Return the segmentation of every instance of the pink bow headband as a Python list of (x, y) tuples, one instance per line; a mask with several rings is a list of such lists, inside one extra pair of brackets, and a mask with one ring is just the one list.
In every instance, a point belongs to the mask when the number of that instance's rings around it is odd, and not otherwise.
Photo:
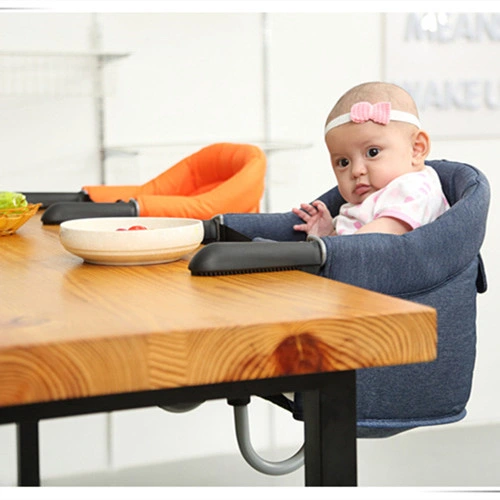
[(353, 105), (350, 112), (339, 116), (328, 122), (325, 128), (325, 136), (332, 128), (342, 125), (351, 121), (355, 123), (363, 123), (370, 120), (379, 124), (385, 125), (391, 121), (400, 121), (412, 124), (420, 128), (420, 120), (414, 115), (407, 112), (396, 110), (391, 110), (391, 102), (381, 102), (373, 104), (366, 102), (358, 102)]

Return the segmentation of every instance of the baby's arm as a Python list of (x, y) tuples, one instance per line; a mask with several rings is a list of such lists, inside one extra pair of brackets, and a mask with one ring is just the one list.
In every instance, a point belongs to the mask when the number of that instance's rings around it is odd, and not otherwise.
[(399, 235), (404, 234), (412, 230), (412, 227), (407, 223), (395, 218), (389, 217), (380, 217), (368, 223), (355, 232), (355, 234), (372, 233), (381, 233), (394, 234)]
[(293, 226), (294, 230), (299, 231), (303, 231), (312, 236), (330, 236), (335, 234), (332, 223), (333, 219), (328, 209), (324, 203), (318, 200), (316, 200), (310, 204), (304, 203), (300, 205), (300, 208), (293, 208), (291, 211), (303, 220), (305, 224), (298, 224)]

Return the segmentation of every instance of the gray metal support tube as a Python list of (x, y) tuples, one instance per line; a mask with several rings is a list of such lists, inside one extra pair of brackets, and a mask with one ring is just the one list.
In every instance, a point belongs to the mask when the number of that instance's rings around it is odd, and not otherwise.
[(241, 454), (248, 464), (258, 471), (265, 474), (277, 476), (287, 474), (292, 472), (304, 465), (304, 445), (291, 457), (282, 461), (276, 462), (266, 460), (256, 453), (250, 441), (249, 422), (247, 405), (234, 405), (234, 417), (237, 440)]

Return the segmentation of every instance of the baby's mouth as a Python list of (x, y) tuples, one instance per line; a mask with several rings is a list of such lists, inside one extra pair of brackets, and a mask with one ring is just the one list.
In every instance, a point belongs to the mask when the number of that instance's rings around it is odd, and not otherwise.
[(369, 185), (365, 184), (357, 184), (354, 190), (355, 195), (361, 196), (365, 194), (371, 190), (371, 188)]

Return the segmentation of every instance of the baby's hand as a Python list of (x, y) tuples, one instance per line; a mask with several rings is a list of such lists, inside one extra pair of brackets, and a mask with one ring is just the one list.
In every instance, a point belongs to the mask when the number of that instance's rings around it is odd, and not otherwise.
[(304, 224), (298, 224), (293, 226), (294, 230), (306, 232), (308, 235), (317, 236), (329, 236), (335, 234), (332, 224), (332, 217), (328, 209), (324, 203), (318, 200), (316, 200), (310, 204), (304, 203), (300, 205), (300, 208), (293, 208), (292, 211), (294, 213), (304, 221)]

